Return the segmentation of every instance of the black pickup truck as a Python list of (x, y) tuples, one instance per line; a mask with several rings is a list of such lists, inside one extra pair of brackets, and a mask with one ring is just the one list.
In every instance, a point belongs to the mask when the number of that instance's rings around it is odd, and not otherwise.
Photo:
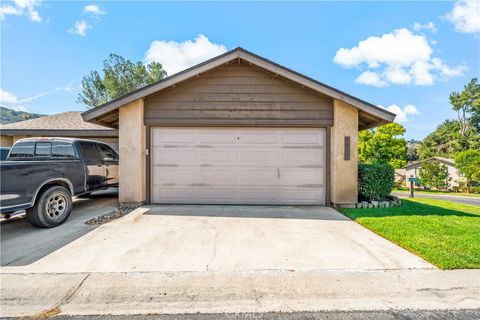
[(3, 216), (9, 216), (20, 210), (26, 210), (26, 217), (32, 225), (43, 228), (54, 227), (64, 222), (72, 211), (72, 196), (86, 196), (95, 191), (118, 186), (118, 155), (109, 145), (100, 142), (80, 139), (60, 138), (29, 138), (19, 140), (11, 149), (6, 160), (0, 163), (1, 182), (0, 189), (0, 211)]

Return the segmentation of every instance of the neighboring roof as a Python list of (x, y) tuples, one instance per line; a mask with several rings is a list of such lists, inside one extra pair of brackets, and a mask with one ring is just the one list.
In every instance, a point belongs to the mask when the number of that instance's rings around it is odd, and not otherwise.
[(379, 119), (374, 124), (379, 125), (389, 123), (395, 119), (395, 114), (386, 110), (315, 80), (250, 52), (239, 47), (228, 52), (218, 56), (149, 85), (144, 87), (97, 107), (84, 112), (82, 115), (85, 120), (95, 122), (99, 117), (110, 114), (122, 106), (126, 104), (145, 97), (172, 86), (180, 82), (191, 78), (199, 74), (210, 70), (236, 59), (240, 59), (276, 74), (284, 78), (297, 83), (320, 93), (345, 102), (356, 107), (360, 110)]
[(79, 111), (70, 111), (61, 113), (23, 121), (7, 124), (1, 126), (1, 135), (11, 135), (16, 134), (20, 135), (37, 134), (59, 135), (66, 134), (85, 136), (97, 135), (106, 136), (117, 136), (118, 134), (117, 130), (103, 126), (84, 121)]
[(454, 159), (450, 158), (438, 157), (433, 157), (410, 163), (404, 168), (406, 169), (414, 167), (424, 162), (429, 161), (434, 161), (434, 160), (438, 161), (454, 166)]

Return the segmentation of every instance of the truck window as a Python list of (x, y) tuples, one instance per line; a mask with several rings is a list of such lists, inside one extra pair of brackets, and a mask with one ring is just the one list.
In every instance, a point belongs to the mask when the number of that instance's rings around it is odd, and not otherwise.
[(34, 154), (35, 142), (19, 142), (21, 143), (16, 143), (12, 149), (9, 155), (9, 159), (16, 160), (27, 158), (33, 158)]
[(52, 146), (51, 142), (38, 142), (36, 143), (35, 152), (35, 156), (38, 157), (50, 157), (51, 155), (51, 150)]
[(81, 142), (80, 144), (80, 148), (83, 158), (86, 163), (99, 163), (100, 159), (98, 153), (94, 144), (90, 142)]
[(76, 156), (75, 151), (72, 144), (68, 142), (60, 141), (55, 141), (52, 146), (52, 156), (53, 158), (72, 159), (76, 159)]
[(97, 146), (99, 149), (101, 157), (103, 161), (113, 161), (118, 160), (118, 156), (114, 150), (108, 146), (103, 144), (97, 144)]

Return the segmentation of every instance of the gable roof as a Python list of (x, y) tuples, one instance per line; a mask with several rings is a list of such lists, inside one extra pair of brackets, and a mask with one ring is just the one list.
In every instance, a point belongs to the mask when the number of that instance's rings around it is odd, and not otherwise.
[(95, 122), (97, 118), (110, 114), (122, 106), (141, 98), (145, 97), (172, 86), (180, 82), (191, 78), (199, 74), (213, 69), (236, 59), (240, 59), (264, 69), (293, 82), (322, 94), (350, 104), (366, 114), (367, 118), (374, 120), (370, 127), (376, 126), (392, 122), (395, 118), (395, 114), (379, 107), (315, 80), (250, 52), (242, 48), (238, 47), (230, 51), (156, 82), (141, 88), (130, 93), (82, 113), (83, 120)]
[(96, 124), (84, 121), (80, 111), (68, 111), (65, 112), (33, 119), (2, 125), (1, 130), (1, 135), (11, 135), (50, 134), (66, 134), (64, 133), (79, 135), (97, 135), (114, 136), (118, 135), (117, 130)]
[(454, 159), (450, 158), (438, 157), (432, 157), (414, 162), (411, 163), (406, 165), (405, 169), (408, 169), (416, 166), (424, 162), (431, 161), (439, 161), (446, 164), (453, 166), (454, 166)]

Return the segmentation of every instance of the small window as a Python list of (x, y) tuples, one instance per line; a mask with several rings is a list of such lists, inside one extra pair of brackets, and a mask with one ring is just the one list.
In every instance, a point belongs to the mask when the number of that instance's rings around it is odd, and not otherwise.
[(52, 146), (51, 142), (38, 142), (36, 143), (35, 152), (35, 156), (38, 157), (50, 157), (51, 155), (51, 150)]
[(84, 161), (88, 163), (99, 163), (100, 159), (96, 148), (94, 144), (90, 142), (82, 142), (80, 143), (81, 147), (81, 151), (83, 156)]
[(69, 159), (75, 159), (76, 155), (72, 144), (68, 142), (60, 141), (56, 141), (53, 143), (52, 150), (52, 157), (56, 158)]
[(9, 155), (9, 159), (15, 160), (27, 158), (33, 158), (34, 154), (35, 142), (22, 142), (15, 144), (11, 151)]
[(118, 156), (114, 150), (110, 147), (106, 145), (102, 144), (97, 144), (98, 147), (100, 152), (101, 157), (103, 161), (114, 161), (118, 160)]

